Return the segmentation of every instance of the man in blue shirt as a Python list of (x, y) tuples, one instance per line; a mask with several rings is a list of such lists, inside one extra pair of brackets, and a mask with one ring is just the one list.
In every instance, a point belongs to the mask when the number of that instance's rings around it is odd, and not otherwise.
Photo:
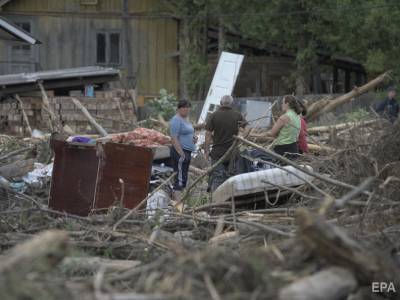
[(397, 120), (399, 112), (399, 105), (396, 100), (395, 98), (396, 94), (396, 88), (392, 87), (388, 89), (388, 94), (386, 98), (380, 103), (375, 107), (376, 112), (380, 114), (386, 118), (392, 123), (393, 123)]

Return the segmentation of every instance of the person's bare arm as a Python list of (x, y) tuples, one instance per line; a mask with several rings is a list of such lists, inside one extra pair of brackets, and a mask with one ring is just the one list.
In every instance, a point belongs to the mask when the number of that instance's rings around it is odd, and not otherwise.
[(174, 148), (181, 157), (185, 156), (184, 152), (177, 138), (178, 137), (172, 137), (172, 144)]
[(201, 123), (197, 124), (193, 125), (193, 126), (195, 130), (201, 130), (205, 128), (206, 124), (204, 123)]
[(283, 115), (278, 119), (271, 130), (267, 132), (267, 136), (270, 136), (276, 138), (279, 134), (280, 130), (286, 125), (287, 125), (290, 120), (289, 119), (287, 116)]

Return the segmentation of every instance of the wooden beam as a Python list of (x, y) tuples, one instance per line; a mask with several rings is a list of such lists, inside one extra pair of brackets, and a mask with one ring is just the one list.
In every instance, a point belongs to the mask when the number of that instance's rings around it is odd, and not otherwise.
[(78, 107), (88, 120), (93, 127), (97, 130), (102, 137), (106, 137), (108, 134), (104, 128), (99, 124), (96, 121), (91, 115), (84, 105), (77, 99), (75, 98), (71, 98), (72, 102)]
[(15, 96), (15, 97), (18, 102), (21, 109), (22, 114), (28, 130), (30, 134), (31, 137), (32, 135), (32, 128), (31, 128), (29, 120), (25, 111), (23, 107), (23, 103), (21, 99), (17, 93)]

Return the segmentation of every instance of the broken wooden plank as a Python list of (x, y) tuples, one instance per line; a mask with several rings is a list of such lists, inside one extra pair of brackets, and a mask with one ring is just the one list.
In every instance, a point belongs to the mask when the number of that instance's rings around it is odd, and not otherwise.
[(314, 120), (323, 114), (332, 111), (338, 107), (346, 103), (351, 101), (351, 99), (369, 91), (385, 80), (389, 76), (390, 72), (389, 71), (382, 74), (373, 80), (364, 85), (360, 87), (356, 87), (351, 91), (337, 98), (332, 100), (328, 100), (324, 99), (319, 101), (314, 104), (315, 107), (311, 106), (309, 111), (306, 117), (307, 121), (312, 121)]
[(317, 134), (326, 132), (330, 132), (332, 130), (341, 130), (345, 129), (358, 127), (362, 126), (366, 126), (377, 122), (378, 121), (374, 119), (374, 120), (363, 121), (357, 122), (350, 122), (337, 124), (333, 125), (319, 126), (308, 128), (307, 133), (310, 134)]

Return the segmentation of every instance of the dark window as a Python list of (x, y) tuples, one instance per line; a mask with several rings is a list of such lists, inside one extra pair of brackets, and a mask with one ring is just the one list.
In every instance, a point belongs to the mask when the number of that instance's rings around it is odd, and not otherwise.
[(111, 34), (110, 35), (110, 58), (109, 62), (112, 64), (119, 64), (120, 62), (120, 35), (117, 33), (113, 33)]
[(101, 33), (97, 34), (97, 63), (106, 63), (106, 36), (104, 33)]
[(101, 33), (97, 33), (96, 44), (96, 52), (97, 50), (96, 62), (99, 64), (119, 65), (121, 62), (120, 33), (110, 33), (105, 32)]

